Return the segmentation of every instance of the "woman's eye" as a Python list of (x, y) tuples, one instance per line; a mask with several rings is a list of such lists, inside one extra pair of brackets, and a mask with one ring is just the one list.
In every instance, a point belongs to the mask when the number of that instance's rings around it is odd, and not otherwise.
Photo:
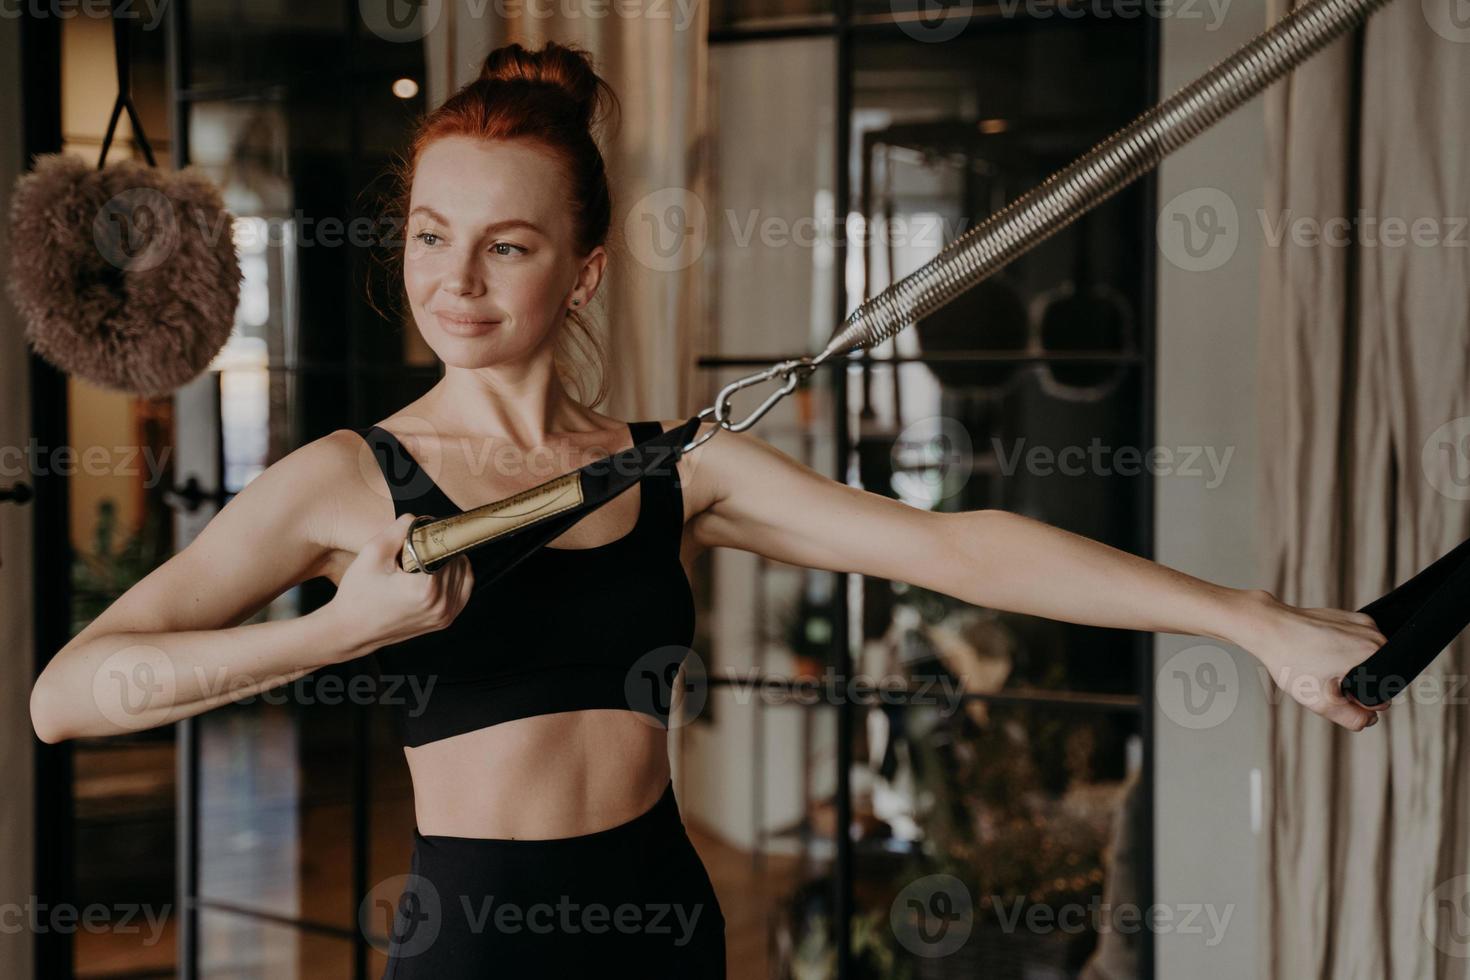
[[(493, 244), (492, 249), (510, 248), (519, 250), (521, 252), (526, 252), (525, 248), (510, 243), (501, 242)], [(507, 255), (512, 253), (505, 252), (496, 252), (500, 255)]]
[(434, 244), (426, 239), (432, 239), (430, 238), (437, 240), (438, 236), (434, 233), (430, 232), (422, 232), (415, 235), (414, 238), (422, 242), (426, 245), (431, 245)]

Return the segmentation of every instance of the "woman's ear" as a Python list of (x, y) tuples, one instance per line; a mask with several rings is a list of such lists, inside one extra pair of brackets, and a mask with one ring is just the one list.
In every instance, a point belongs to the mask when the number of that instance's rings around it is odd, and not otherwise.
[(595, 294), (605, 270), (608, 256), (606, 248), (601, 244), (592, 249), (582, 261), (574, 289), (576, 294), (574, 305), (579, 307), (587, 305)]

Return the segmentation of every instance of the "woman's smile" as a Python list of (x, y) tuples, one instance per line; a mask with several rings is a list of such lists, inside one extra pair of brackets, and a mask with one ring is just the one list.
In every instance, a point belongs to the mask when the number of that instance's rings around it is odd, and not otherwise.
[(479, 336), (487, 332), (500, 321), (493, 320), (464, 318), (454, 314), (435, 312), (434, 315), (441, 326), (446, 332), (456, 336), (467, 337)]

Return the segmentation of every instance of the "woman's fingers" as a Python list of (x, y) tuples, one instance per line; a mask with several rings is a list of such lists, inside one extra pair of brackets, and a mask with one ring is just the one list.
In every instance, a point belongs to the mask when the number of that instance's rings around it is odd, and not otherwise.
[(450, 561), (441, 574), (446, 574), (448, 577), (445, 583), (445, 588), (454, 598), (456, 609), (462, 609), (470, 597), (473, 585), (473, 571), (467, 556), (461, 552)]
[(1325, 717), (1355, 732), (1360, 731), (1377, 723), (1381, 712), (1388, 707), (1387, 703), (1371, 707), (1365, 706), (1342, 693), (1342, 677), (1329, 678), (1326, 699), (1328, 703), (1323, 713)]
[(1374, 619), (1366, 613), (1325, 607), (1316, 607), (1301, 610), (1314, 618), (1350, 626), (1353, 632), (1372, 640), (1380, 647), (1387, 642), (1387, 638), (1379, 629)]

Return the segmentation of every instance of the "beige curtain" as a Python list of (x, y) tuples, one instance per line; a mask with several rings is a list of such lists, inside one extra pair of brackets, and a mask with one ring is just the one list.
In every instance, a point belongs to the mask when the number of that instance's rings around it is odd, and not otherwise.
[[(1457, 32), (1449, 0), (1399, 0), (1374, 15), (1360, 36), (1338, 42), (1267, 93), (1267, 206), (1256, 229), (1264, 238), (1260, 364), (1265, 453), (1261, 502), (1265, 582), (1284, 599), (1300, 605), (1359, 608), (1470, 535), (1470, 250), (1464, 221), (1470, 213), (1470, 128), (1464, 118), (1470, 89), (1470, 31)], [(1454, 880), (1470, 873), (1470, 746), (1465, 745), (1469, 693), (1447, 675), (1464, 675), (1469, 647), (1463, 637), (1394, 706), (1378, 728), (1348, 734), (1284, 698), (1268, 708), (1269, 744), (1261, 978), (1470, 978), (1470, 879)], [(1350, 244), (1309, 244), (1317, 223), (1362, 212)]]
[(714, 350), (706, 313), (703, 210), (709, 180), (706, 94), (708, 90), (707, 5), (685, 3), (582, 7), (548, 4), (491, 4), (481, 0), (443, 0), (426, 35), (429, 105), (436, 105), (476, 76), (487, 52), (512, 41), (534, 49), (548, 40), (577, 44), (592, 53), (595, 67), (617, 93), (621, 108), (618, 128), (602, 140), (614, 204), (609, 246), (611, 262), (591, 312), (607, 339), (609, 399), (599, 410), (625, 418), (687, 417), (712, 400), (711, 371), (694, 366), (698, 356)]

